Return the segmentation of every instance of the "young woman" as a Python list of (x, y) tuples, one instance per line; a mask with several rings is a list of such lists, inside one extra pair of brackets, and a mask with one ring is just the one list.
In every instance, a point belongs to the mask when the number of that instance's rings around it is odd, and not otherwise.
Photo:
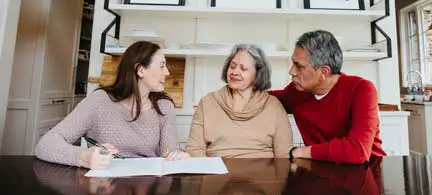
[[(159, 46), (150, 42), (141, 41), (133, 44), (126, 50), (120, 62), (115, 83), (110, 86), (101, 88), (90, 94), (62, 121), (42, 137), (35, 150), (36, 156), (40, 159), (51, 162), (94, 169), (104, 169), (109, 165), (114, 154), (126, 157), (166, 157), (170, 160), (185, 158), (188, 154), (179, 151), (178, 135), (174, 125), (175, 117), (173, 101), (163, 92), (165, 79), (169, 75), (164, 54)], [(94, 139), (105, 147), (99, 147), (82, 148), (71, 144), (84, 136)]]

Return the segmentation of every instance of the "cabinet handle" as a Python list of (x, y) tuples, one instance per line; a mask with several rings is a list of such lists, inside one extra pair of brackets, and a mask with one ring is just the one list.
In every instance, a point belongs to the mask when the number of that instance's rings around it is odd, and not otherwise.
[(415, 115), (419, 115), (417, 111), (417, 110), (408, 109), (404, 109), (404, 111), (406, 111), (410, 112), (412, 116)]
[(53, 104), (57, 104), (64, 103), (67, 101), (63, 99), (64, 100), (52, 100), (51, 103)]

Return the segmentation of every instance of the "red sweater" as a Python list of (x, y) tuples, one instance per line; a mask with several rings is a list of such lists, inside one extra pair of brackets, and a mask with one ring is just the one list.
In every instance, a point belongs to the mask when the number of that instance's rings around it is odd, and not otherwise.
[(297, 125), (305, 144), (311, 147), (311, 153), (312, 159), (339, 163), (360, 164), (368, 161), (371, 156), (384, 156), (386, 155), (381, 146), (382, 142), (380, 138), (377, 93), (373, 84), (369, 81), (356, 76), (350, 76), (342, 73), (338, 81), (328, 94), (320, 100), (316, 99), (313, 94), (296, 90), (294, 83), (290, 83), (285, 89), (281, 90), (270, 91), (269, 93), (276, 96), (281, 102), (289, 113), (293, 114)]

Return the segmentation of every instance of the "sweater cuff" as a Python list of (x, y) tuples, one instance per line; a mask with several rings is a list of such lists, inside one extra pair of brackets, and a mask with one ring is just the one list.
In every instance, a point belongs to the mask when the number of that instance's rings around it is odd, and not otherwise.
[(312, 145), (311, 148), (311, 155), (312, 159), (316, 160), (327, 161), (332, 161), (332, 159), (330, 151), (330, 144), (326, 143), (322, 144)]
[(69, 163), (73, 166), (81, 167), (79, 162), (80, 160), (80, 158), (83, 152), (89, 148), (87, 148), (75, 147), (73, 152), (71, 153), (73, 154), (71, 158), (71, 163)]

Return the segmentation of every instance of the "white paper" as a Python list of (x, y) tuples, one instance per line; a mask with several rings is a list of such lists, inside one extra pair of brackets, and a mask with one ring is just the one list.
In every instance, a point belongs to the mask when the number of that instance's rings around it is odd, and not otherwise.
[(221, 174), (228, 173), (228, 171), (223, 161), (220, 157), (209, 157), (207, 158), (189, 158), (184, 160), (176, 161), (168, 161), (164, 160), (164, 170), (163, 175), (166, 175), (180, 173), (188, 173), (193, 174), (197, 173), (202, 174)]
[(190, 158), (182, 160), (174, 161), (168, 161), (163, 158), (139, 158), (117, 159), (113, 159), (112, 163), (108, 169), (104, 170), (91, 170), (86, 173), (85, 177), (123, 177), (144, 175), (159, 176), (171, 174), (187, 173), (192, 174), (222, 174), (229, 173), (223, 161), (220, 157), (211, 157), (209, 158)]
[(111, 165), (107, 169), (103, 170), (91, 170), (86, 173), (85, 177), (125, 177), (130, 176), (147, 175), (151, 175), (156, 176), (161, 175), (162, 168), (164, 159), (160, 158), (128, 158), (126, 159), (113, 159)]

